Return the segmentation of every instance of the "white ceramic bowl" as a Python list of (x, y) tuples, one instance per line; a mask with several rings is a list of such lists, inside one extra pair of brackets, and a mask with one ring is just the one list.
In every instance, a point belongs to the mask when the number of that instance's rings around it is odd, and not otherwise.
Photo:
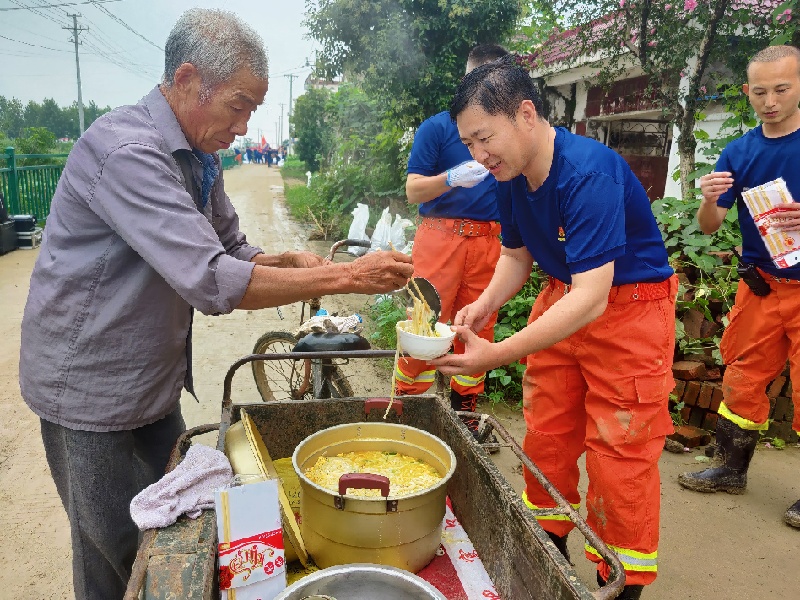
[(402, 328), (411, 324), (410, 320), (398, 322), (396, 328), (399, 343), (402, 351), (414, 358), (422, 360), (430, 360), (441, 356), (447, 353), (455, 336), (455, 332), (451, 330), (449, 326), (445, 324), (437, 322), (434, 327), (440, 337), (430, 337), (413, 334)]

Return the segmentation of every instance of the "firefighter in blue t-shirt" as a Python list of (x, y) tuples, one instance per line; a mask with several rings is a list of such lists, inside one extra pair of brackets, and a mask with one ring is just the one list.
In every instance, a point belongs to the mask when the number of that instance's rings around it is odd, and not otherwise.
[[(468, 150), (460, 140), (457, 129), (448, 112), (442, 112), (424, 121), (417, 130), (408, 162), (406, 190), (409, 203), (419, 204), (419, 213), (422, 218), (415, 237), (412, 253), (416, 276), (428, 279), (438, 291), (441, 301), (440, 322), (447, 323), (462, 308), (476, 299), (489, 282), (500, 254), (498, 211), (496, 201), (496, 181), (487, 170), (472, 159)], [(396, 364), (396, 391), (401, 395), (426, 393), (434, 381), (435, 370), (425, 361), (407, 358)], [(478, 395), (484, 391), (485, 371), (460, 374), (451, 378), (450, 404), (453, 410), (475, 412)], [(509, 54), (502, 46), (485, 44), (473, 48), (468, 57), (467, 70)], [(496, 313), (484, 326), (479, 334), (486, 339), (493, 340)], [(469, 418), (465, 423), (477, 436), (478, 422)], [(463, 352), (463, 345), (458, 340), (453, 345), (456, 353)]]
[[(748, 468), (761, 432), (769, 427), (770, 402), (765, 392), (767, 386), (783, 369), (788, 357), (793, 385), (794, 431), (800, 432), (800, 296), (800, 264), (781, 268), (775, 265), (742, 198), (743, 191), (783, 177), (793, 198), (800, 198), (800, 108), (800, 50), (791, 46), (771, 46), (752, 57), (747, 69), (748, 82), (742, 88), (763, 124), (728, 145), (723, 151), (714, 172), (701, 178), (700, 183), (703, 199), (697, 216), (701, 229), (710, 234), (719, 228), (729, 209), (736, 203), (742, 238), (742, 260), (753, 267), (739, 285), (734, 306), (729, 315), (729, 324), (723, 335), (720, 350), (726, 366), (723, 381), (724, 402), (720, 405), (716, 433), (716, 466), (697, 473), (683, 473), (678, 480), (682, 486), (695, 491), (741, 493), (746, 489)], [(795, 231), (800, 230), (800, 202), (787, 205), (775, 227)], [(800, 503), (799, 499), (785, 514), (785, 522), (800, 529)]]
[[(467, 347), (463, 355), (448, 355), (432, 362), (446, 375), (486, 370), (526, 358), (522, 403), (527, 429), (522, 449), (576, 508), (580, 505), (578, 458), (586, 452), (588, 522), (623, 563), (627, 584), (620, 598), (635, 600), (656, 577), (659, 528), (660, 486), (658, 463), (666, 436), (674, 430), (668, 408), (675, 329), (674, 322), (677, 283), (644, 189), (622, 157), (598, 142), (552, 126), (543, 118), (541, 99), (530, 76), (508, 60), (476, 68), (461, 81), (451, 109), (462, 138), (474, 157), (497, 178), (503, 249), (494, 276), (480, 298), (457, 314), (453, 324)], [(519, 291), (529, 278), (534, 259), (550, 279), (536, 300), (527, 327), (500, 343), (491, 343), (473, 334), (493, 312)], [(566, 538), (573, 526), (571, 521), (547, 511), (556, 503), (526, 469), (524, 500), (558, 548), (568, 556)], [(610, 568), (589, 543), (584, 552), (597, 566), (598, 579), (602, 586), (609, 580)]]

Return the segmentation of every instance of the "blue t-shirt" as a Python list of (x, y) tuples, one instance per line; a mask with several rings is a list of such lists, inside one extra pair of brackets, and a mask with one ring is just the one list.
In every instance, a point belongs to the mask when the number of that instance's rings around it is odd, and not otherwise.
[(716, 171), (730, 171), (734, 180), (733, 186), (717, 200), (718, 206), (730, 209), (736, 201), (742, 238), (743, 259), (776, 276), (800, 280), (800, 265), (780, 269), (774, 264), (758, 231), (751, 215), (741, 196), (741, 192), (782, 177), (795, 201), (800, 201), (800, 130), (778, 138), (768, 138), (763, 135), (762, 127), (758, 126), (740, 138), (728, 144), (721, 154), (716, 166)]
[[(407, 173), (428, 176), (434, 176), (462, 163), (472, 160), (471, 154), (460, 138), (457, 127), (451, 120), (449, 112), (444, 111), (424, 121), (417, 130), (409, 158)], [(481, 221), (495, 221), (499, 219), (496, 201), (497, 180), (490, 174), (482, 182), (471, 188), (454, 187), (438, 197), (420, 205), (419, 214), (430, 217), (471, 219)]]
[(510, 181), (499, 183), (498, 200), (501, 216), (503, 245), (511, 249), (525, 246), (544, 272), (566, 283), (571, 283), (573, 274), (583, 273), (615, 260), (613, 285), (664, 281), (673, 274), (663, 242), (644, 189), (623, 158), (615, 152), (597, 141), (573, 134), (562, 128), (556, 128), (553, 162), (546, 180), (535, 192), (528, 192), (526, 176), (521, 175)]

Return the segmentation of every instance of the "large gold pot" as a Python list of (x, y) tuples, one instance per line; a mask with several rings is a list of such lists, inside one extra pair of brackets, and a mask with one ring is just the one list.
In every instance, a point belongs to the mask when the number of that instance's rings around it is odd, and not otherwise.
[[(456, 468), (456, 459), (449, 447), (436, 436), (409, 426), (381, 423), (356, 423), (336, 426), (311, 435), (297, 446), (291, 460), (300, 480), (300, 507), (302, 536), (309, 554), (320, 568), (351, 563), (373, 563), (393, 566), (416, 573), (432, 560), (441, 542), (442, 524), (446, 506), (446, 485)], [(348, 495), (341, 481), (339, 495), (312, 482), (303, 473), (322, 455), (332, 456), (352, 451), (372, 451), (395, 452), (423, 460), (439, 472), (443, 479), (433, 487), (408, 496), (368, 498)], [(361, 487), (359, 483), (351, 481), (347, 487)]]

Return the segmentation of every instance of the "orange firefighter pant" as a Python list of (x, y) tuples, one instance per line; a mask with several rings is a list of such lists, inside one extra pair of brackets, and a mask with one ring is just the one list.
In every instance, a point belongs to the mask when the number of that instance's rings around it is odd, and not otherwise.
[[(726, 368), (723, 380), (724, 405), (720, 407), (720, 414), (728, 418), (744, 429), (766, 429), (771, 404), (766, 394), (767, 385), (784, 369), (788, 357), (790, 364), (790, 373), (792, 381), (800, 382), (800, 281), (781, 279), (762, 273), (770, 285), (771, 293), (762, 297), (756, 296), (744, 282), (739, 282), (735, 303), (728, 316), (729, 323), (723, 334), (720, 349)], [(793, 386), (792, 399), (794, 406), (793, 430), (800, 432), (800, 385)]]
[[(659, 533), (660, 483), (658, 464), (666, 436), (674, 431), (668, 408), (669, 394), (674, 385), (671, 373), (675, 336), (675, 302), (678, 280), (674, 277), (658, 284), (631, 284), (612, 287), (607, 309), (598, 319), (551, 347), (527, 357), (527, 367), (523, 380), (523, 409), (527, 430), (523, 447), (529, 457), (574, 507), (580, 506), (578, 458), (585, 452), (589, 483), (586, 500), (589, 525), (619, 557), (626, 571), (626, 584), (650, 584), (656, 577)], [(529, 321), (533, 322), (568, 292), (567, 285), (552, 279), (536, 300)], [(550, 508), (556, 504), (526, 468), (524, 500), (532, 510)], [(564, 537), (574, 526), (566, 517), (545, 515), (537, 519), (545, 530)], [(611, 570), (592, 546), (586, 543), (586, 556), (597, 564), (600, 575), (607, 580)]]
[[(445, 323), (451, 320), (461, 308), (475, 301), (489, 284), (500, 255), (500, 224), (494, 223), (487, 227), (488, 235), (467, 236), (458, 234), (452, 226), (439, 228), (427, 227), (427, 218), (417, 230), (412, 253), (415, 271), (413, 275), (428, 279), (438, 291), (442, 305), (439, 321)], [(399, 361), (395, 372), (397, 393), (405, 395), (426, 393), (434, 381), (435, 369), (422, 360), (404, 358)], [(485, 372), (451, 377), (451, 388), (462, 395), (479, 394), (483, 392)], [(477, 335), (493, 342), (496, 313)], [(464, 343), (454, 339), (454, 353), (464, 353)], [(441, 220), (449, 223), (453, 220)]]

